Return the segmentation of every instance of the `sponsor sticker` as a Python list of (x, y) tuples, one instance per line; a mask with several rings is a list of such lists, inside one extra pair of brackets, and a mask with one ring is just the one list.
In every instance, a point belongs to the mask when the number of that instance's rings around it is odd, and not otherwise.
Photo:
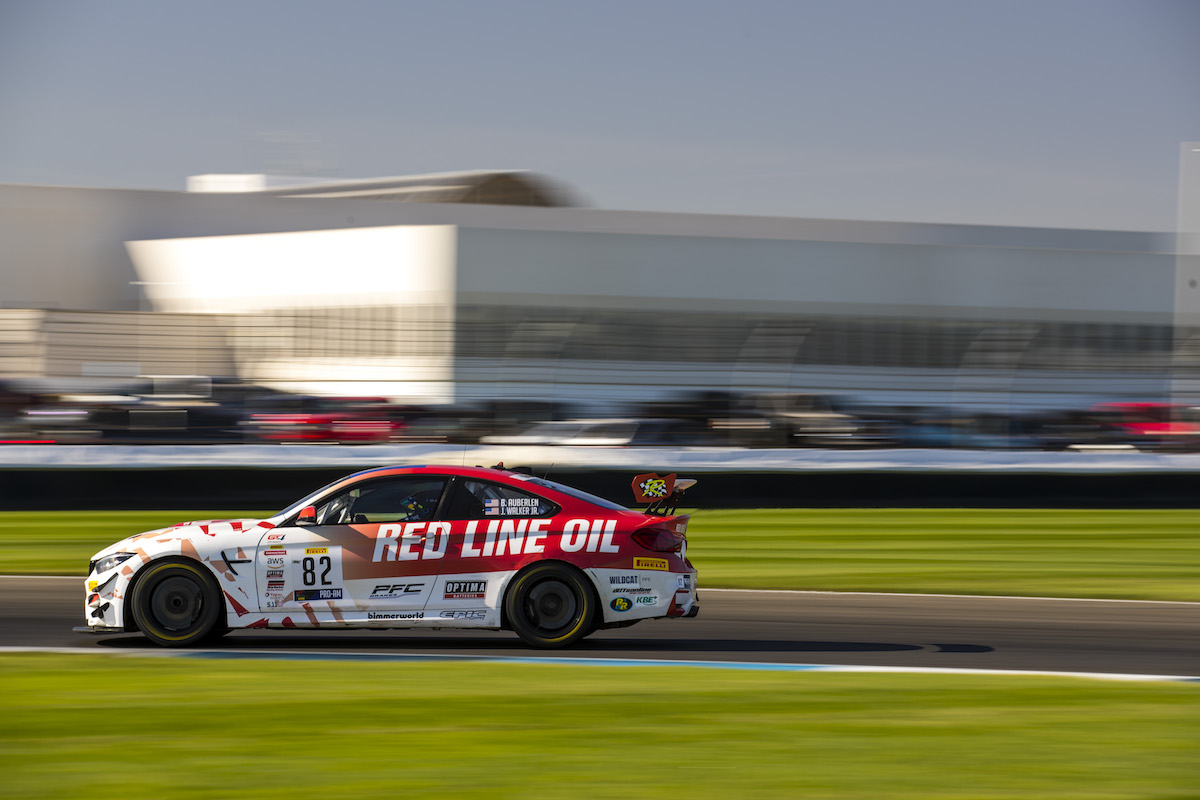
[(381, 584), (375, 586), (370, 596), (370, 599), (392, 598), (421, 593), (425, 583), (421, 583)]
[(676, 476), (675, 472), (665, 476), (660, 476), (656, 473), (645, 473), (635, 477), (632, 486), (636, 503), (651, 503), (668, 498), (673, 492)]
[(639, 583), (639, 575), (634, 575), (625, 574), (623, 575), (613, 575), (609, 577), (610, 585), (635, 585)]
[(652, 605), (657, 604), (658, 600), (657, 596), (651, 595), (644, 595), (633, 598), (636, 605)]
[(444, 600), (482, 599), (486, 597), (487, 581), (446, 581), (444, 588)]
[(497, 498), (485, 500), (484, 505), (484, 512), (486, 516), (536, 516), (539, 511), (540, 503), (537, 498), (521, 496), (523, 497)]
[(305, 554), (301, 557), (292, 559), (290, 583), (303, 589), (320, 589), (342, 585), (342, 547), (333, 547), (315, 547), (305, 548)]
[(394, 613), (368, 612), (367, 616), (368, 620), (394, 620), (417, 619), (424, 619), (424, 611), (418, 611), (416, 612), (400, 612)]
[(442, 618), (451, 619), (476, 620), (482, 620), (486, 618), (486, 611), (482, 610), (450, 610), (442, 612), (438, 615)]
[(668, 571), (668, 563), (666, 559), (652, 558), (643, 558), (639, 557), (634, 559), (634, 569), (647, 569), (664, 571)]
[(288, 553), (286, 549), (269, 549), (264, 551), (264, 555), (269, 556), (284, 556)]
[(610, 606), (614, 611), (621, 612), (625, 612), (629, 610), (633, 607), (633, 603), (629, 598), (623, 597), (616, 597), (611, 601)]
[(653, 590), (649, 588), (633, 587), (617, 587), (612, 589), (612, 594), (626, 594), (633, 595), (650, 594)]
[(293, 594), (297, 602), (338, 600), (342, 599), (342, 588), (333, 588), (331, 589), (320, 589), (298, 590)]

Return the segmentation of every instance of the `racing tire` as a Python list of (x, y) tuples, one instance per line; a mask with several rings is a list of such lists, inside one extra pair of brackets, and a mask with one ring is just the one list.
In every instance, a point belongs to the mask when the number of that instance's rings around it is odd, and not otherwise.
[(511, 628), (528, 645), (539, 648), (561, 648), (575, 643), (594, 630), (593, 622), (596, 612), (596, 604), (592, 590), (585, 578), (578, 570), (563, 564), (547, 562), (534, 565), (516, 576), (507, 591), (504, 604), (506, 618)]
[(168, 647), (189, 647), (220, 636), (225, 630), (223, 623), (223, 605), (218, 586), (206, 569), (198, 563), (183, 559), (168, 559), (151, 563), (138, 578), (131, 596), (132, 613), (139, 630), (154, 643)]

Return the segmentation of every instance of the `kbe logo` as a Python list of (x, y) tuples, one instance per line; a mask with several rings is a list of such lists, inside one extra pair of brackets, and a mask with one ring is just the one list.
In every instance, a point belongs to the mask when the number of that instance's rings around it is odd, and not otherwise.
[(610, 607), (617, 612), (625, 612), (632, 608), (633, 604), (627, 597), (618, 597), (611, 600)]

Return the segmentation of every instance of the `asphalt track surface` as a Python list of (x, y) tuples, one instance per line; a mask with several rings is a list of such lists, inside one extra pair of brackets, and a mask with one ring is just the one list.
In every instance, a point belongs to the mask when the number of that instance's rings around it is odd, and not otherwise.
[[(791, 664), (822, 664), (964, 669), (1049, 671), (1146, 675), (1200, 676), (1200, 603), (1185, 603), (1029, 598), (701, 590), (701, 614), (692, 620), (648, 620), (632, 627), (597, 632), (576, 647), (560, 651), (530, 650), (511, 633), (486, 631), (235, 631), (211, 647), (228, 652), (385, 654), (397, 656), (520, 657), (551, 655), (573, 659), (650, 659)], [(69, 648), (99, 652), (162, 651), (137, 634), (98, 636), (74, 633), (72, 628), (83, 624), (83, 579), (4, 576), (0, 578), (0, 644), (9, 647)]]

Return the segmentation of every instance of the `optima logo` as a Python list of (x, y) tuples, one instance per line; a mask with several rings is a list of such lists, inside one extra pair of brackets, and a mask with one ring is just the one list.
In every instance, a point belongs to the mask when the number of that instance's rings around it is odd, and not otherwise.
[(486, 596), (487, 581), (446, 581), (444, 589), (444, 599), (481, 599)]

